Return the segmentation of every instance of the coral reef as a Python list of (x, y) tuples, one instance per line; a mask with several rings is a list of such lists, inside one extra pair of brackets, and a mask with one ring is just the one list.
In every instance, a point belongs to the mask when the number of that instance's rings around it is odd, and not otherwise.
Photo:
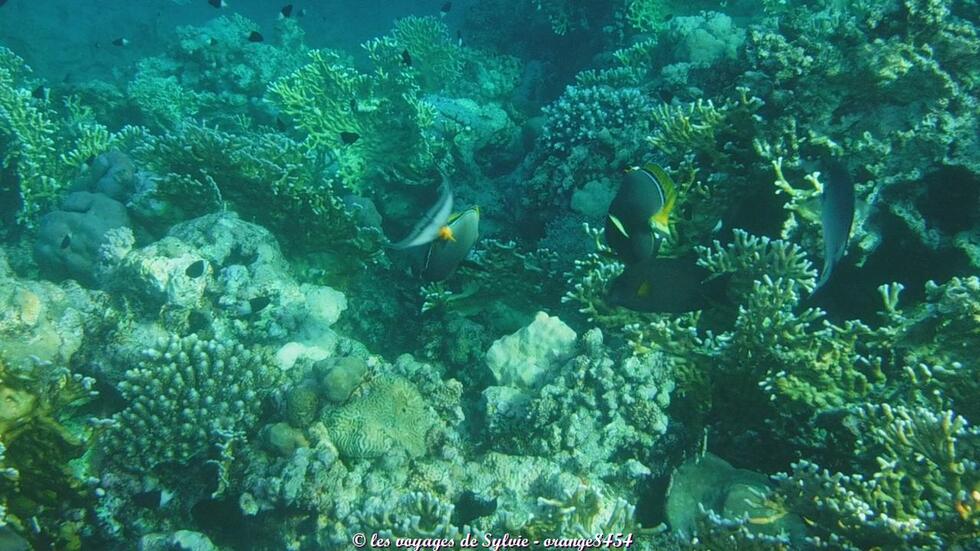
[(145, 360), (136, 367), (126, 371), (125, 378), (116, 385), (129, 405), (113, 417), (114, 425), (105, 435), (109, 461), (116, 455), (122, 462), (118, 467), (139, 472), (150, 472), (161, 465), (174, 463), (179, 464), (212, 456), (254, 428), (264, 395), (275, 382), (275, 373), (261, 354), (253, 354), (240, 344), (227, 344), (191, 335), (183, 338), (173, 336), (144, 351)]

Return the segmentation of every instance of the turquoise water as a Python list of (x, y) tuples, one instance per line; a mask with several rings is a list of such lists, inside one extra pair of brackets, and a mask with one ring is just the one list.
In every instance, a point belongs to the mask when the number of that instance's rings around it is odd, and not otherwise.
[(980, 378), (980, 153), (977, 141), (978, 7), (971, 1), (915, 0), (711, 2), (531, 0), (271, 3), (254, 1), (38, 2), (6, 0), (0, 11), (0, 550), (185, 550), (510, 549), (980, 549)]

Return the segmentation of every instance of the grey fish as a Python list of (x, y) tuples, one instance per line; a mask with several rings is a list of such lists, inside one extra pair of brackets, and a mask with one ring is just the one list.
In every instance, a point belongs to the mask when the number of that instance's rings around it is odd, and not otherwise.
[(854, 185), (845, 168), (839, 163), (833, 162), (827, 168), (821, 203), (821, 219), (824, 249), (824, 265), (814, 291), (819, 290), (830, 278), (834, 269), (844, 255), (847, 247), (852, 227), (855, 209)]
[(6, 526), (0, 526), (0, 551), (30, 551), (32, 546), (22, 537)]
[(449, 219), (440, 231), (437, 238), (431, 242), (419, 273), (422, 278), (429, 281), (440, 281), (450, 276), (469, 253), (479, 236), (479, 208), (473, 207)]
[(444, 178), (440, 188), (440, 196), (437, 201), (416, 224), (406, 237), (398, 242), (387, 245), (395, 249), (405, 249), (429, 243), (439, 237), (440, 230), (445, 226), (452, 212), (453, 202), (453, 196), (447, 180)]

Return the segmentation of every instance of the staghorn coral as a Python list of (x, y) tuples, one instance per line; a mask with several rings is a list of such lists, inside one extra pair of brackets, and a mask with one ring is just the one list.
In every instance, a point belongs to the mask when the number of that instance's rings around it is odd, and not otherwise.
[[(310, 144), (328, 152), (337, 161), (341, 181), (352, 190), (370, 190), (372, 181), (386, 178), (401, 178), (403, 183), (421, 180), (435, 173), (434, 168), (439, 159), (440, 142), (428, 132), (435, 118), (435, 110), (422, 100), (418, 86), (411, 74), (401, 71), (389, 72), (380, 67), (368, 74), (357, 71), (345, 57), (333, 51), (323, 50), (310, 52), (310, 63), (291, 74), (269, 85), (270, 98), (282, 112), (294, 119), (296, 125), (306, 133)], [(342, 135), (348, 133), (358, 136), (353, 143), (345, 143)]]
[(275, 379), (275, 374), (260, 354), (251, 352), (239, 343), (226, 343), (202, 339), (193, 334), (182, 338), (173, 334), (143, 351), (143, 359), (138, 366), (126, 371), (125, 378), (116, 385), (128, 405), (113, 416), (114, 425), (105, 435), (105, 446), (121, 455), (107, 457), (110, 461), (126, 458), (118, 468), (139, 473), (150, 473), (160, 467), (186, 464), (213, 456), (254, 429), (263, 397)]
[(807, 461), (795, 463), (793, 473), (776, 475), (777, 492), (789, 507), (803, 515), (811, 527), (807, 543), (819, 548), (860, 549), (873, 545), (923, 549), (946, 549), (976, 541), (980, 533), (980, 468), (975, 461), (980, 443), (980, 432), (954, 413), (882, 404), (865, 406), (858, 411), (859, 451), (877, 459), (877, 466), (868, 475), (831, 473)]
[[(198, 124), (186, 124), (179, 129), (146, 140), (135, 152), (136, 158), (159, 176), (152, 188), (144, 190), (139, 201), (143, 204), (163, 203), (186, 215), (202, 214), (230, 205), (244, 217), (252, 219), (281, 233), (296, 252), (328, 249), (346, 262), (333, 265), (337, 269), (360, 267), (364, 263), (372, 262), (382, 236), (379, 229), (363, 222), (354, 203), (345, 199), (348, 191), (331, 177), (327, 168), (315, 152), (281, 134), (254, 130), (240, 133), (228, 132)], [(168, 213), (144, 212), (144, 217), (169, 218)]]
[[(391, 73), (408, 72), (424, 93), (432, 92), (452, 87), (462, 74), (462, 49), (451, 39), (448, 27), (440, 20), (431, 16), (422, 17), (408, 16), (396, 21), (390, 35), (371, 40), (364, 45), (370, 58), (378, 70)], [(403, 52), (407, 52), (411, 61), (407, 64), (403, 58)]]
[(0, 142), (4, 147), (3, 165), (13, 167), (18, 177), (17, 190), (18, 203), (7, 208), (15, 211), (18, 223), (32, 228), (38, 217), (54, 205), (62, 191), (66, 189), (77, 172), (89, 159), (110, 150), (129, 146), (143, 135), (143, 129), (127, 126), (114, 133), (94, 120), (93, 112), (71, 97), (65, 99), (63, 109), (59, 112), (53, 104), (51, 96), (34, 97), (27, 81), (30, 70), (19, 57), (7, 48), (0, 47)]

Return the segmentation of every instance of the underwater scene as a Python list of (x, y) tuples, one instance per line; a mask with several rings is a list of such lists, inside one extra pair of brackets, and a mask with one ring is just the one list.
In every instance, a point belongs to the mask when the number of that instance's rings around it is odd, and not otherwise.
[(375, 549), (877, 550), (980, 550), (980, 5), (968, 0), (0, 0), (0, 551), (319, 551)]

